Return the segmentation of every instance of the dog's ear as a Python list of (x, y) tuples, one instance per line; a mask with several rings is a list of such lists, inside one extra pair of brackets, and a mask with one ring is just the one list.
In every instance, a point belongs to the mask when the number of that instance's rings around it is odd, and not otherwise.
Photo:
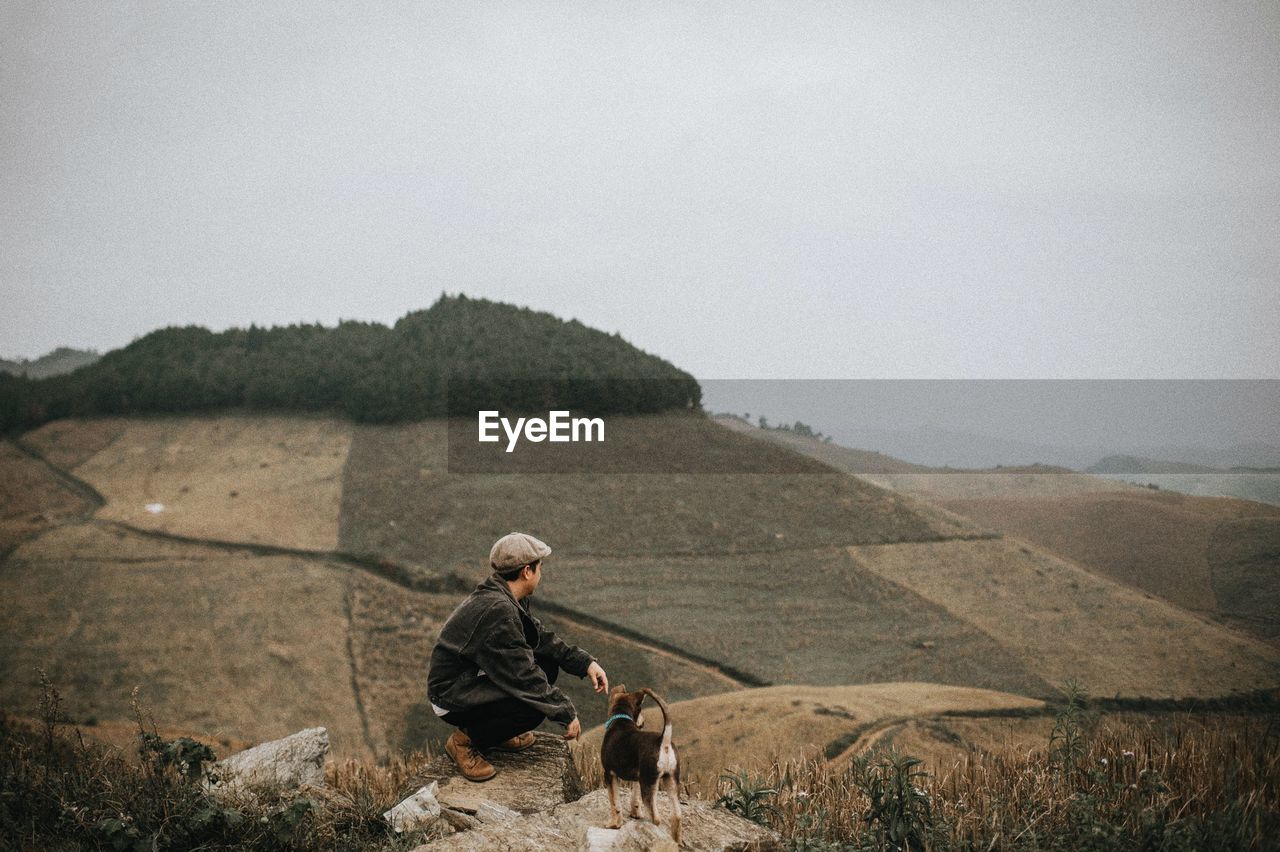
[(625, 692), (625, 685), (623, 684), (616, 685), (610, 690), (609, 695), (612, 696), (620, 694)]

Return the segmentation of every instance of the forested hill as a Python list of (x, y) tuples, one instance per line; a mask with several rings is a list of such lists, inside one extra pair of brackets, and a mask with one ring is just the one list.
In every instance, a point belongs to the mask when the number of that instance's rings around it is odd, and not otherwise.
[(32, 378), (41, 378), (70, 372), (98, 360), (99, 356), (97, 352), (60, 347), (36, 359), (22, 359), (15, 361), (0, 359), (0, 372), (16, 375), (25, 375)]
[(700, 387), (691, 375), (621, 339), (544, 312), (460, 295), (442, 297), (428, 309), (408, 314), (391, 326), (349, 320), (334, 327), (307, 324), (268, 328), (231, 329), (217, 334), (199, 326), (162, 328), (72, 373), (38, 380), (0, 374), (0, 429), (22, 429), (65, 416), (203, 411), (230, 408), (336, 412), (368, 423), (412, 420), (489, 407), (513, 411), (544, 411), (554, 407), (594, 413), (641, 413), (700, 406)]

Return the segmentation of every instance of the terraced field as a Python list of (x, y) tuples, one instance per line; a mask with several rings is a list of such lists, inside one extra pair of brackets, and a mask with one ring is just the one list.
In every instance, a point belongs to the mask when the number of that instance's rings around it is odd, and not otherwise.
[(1274, 688), (1280, 680), (1280, 649), (1208, 621), (1164, 601), (1091, 572), (1055, 556), (1007, 539), (894, 545), (849, 548), (859, 565), (920, 595), (996, 640), (1046, 681), (1059, 685), (1072, 677), (1087, 684), (1095, 694), (1109, 696), (1177, 697), (1210, 696)]
[[(28, 714), (36, 696), (35, 666), (44, 666), (64, 691), (71, 716), (120, 727), (134, 684), (161, 724), (227, 743), (260, 740), (316, 723), (330, 727), (337, 755), (383, 755), (419, 746), (446, 733), (423, 700), (427, 657), (440, 624), (471, 582), (483, 576), (490, 542), (510, 529), (528, 529), (556, 548), (533, 608), (551, 628), (600, 657), (615, 682), (653, 686), (673, 701), (693, 700), (689, 747), (720, 743), (704, 764), (740, 762), (772, 747), (736, 718), (778, 733), (777, 748), (830, 748), (888, 739), (944, 751), (949, 729), (978, 744), (985, 720), (939, 724), (936, 714), (1034, 705), (1072, 675), (1101, 695), (1218, 696), (1280, 685), (1277, 650), (1038, 546), (992, 531), (1053, 516), (991, 502), (1006, 497), (969, 495), (955, 473), (943, 477), (957, 492), (947, 498), (897, 494), (770, 442), (683, 415), (629, 421), (630, 448), (663, 447), (668, 473), (475, 473), (452, 471), (443, 421), (376, 428), (317, 418), (228, 417), (56, 422), (22, 439), (49, 464), (11, 446), (2, 454), (4, 530), (12, 549), (0, 563), (0, 630), (0, 707)], [(1272, 567), (1272, 519), (1266, 513), (1238, 512), (1194, 540), (1171, 537), (1170, 548), (1206, 548), (1208, 583), (1192, 562), (1151, 576), (1177, 582), (1187, 606), (1208, 600), (1246, 614), (1271, 605), (1256, 579)], [(1008, 482), (1041, 501), (1149, 500), (1149, 492), (1090, 492), (1089, 477), (1032, 473)], [(768, 683), (803, 690), (855, 690), (842, 702), (820, 693), (794, 695), (761, 711), (732, 695)], [(574, 678), (564, 683), (587, 726), (604, 721), (605, 702)], [(717, 697), (741, 713), (721, 719), (698, 703)], [(1142, 528), (1137, 509), (1111, 537)], [(908, 680), (926, 685), (876, 687)]]
[(25, 438), (25, 442), (97, 489), (107, 501), (96, 516), (143, 529), (196, 538), (258, 543), (320, 551), (336, 548), (343, 468), (350, 439), (350, 424), (327, 418), (230, 416), (211, 418), (182, 417), (111, 421), (106, 424), (55, 421)]
[(329, 728), (338, 754), (368, 754), (347, 655), (346, 568), (290, 557), (261, 557), (162, 541), (94, 524), (78, 524), (57, 528), (17, 548), (0, 572), (0, 598), (21, 604), (0, 609), (0, 706), (31, 714), (38, 694), (36, 667), (43, 667), (64, 695), (68, 711), (76, 721), (129, 719), (132, 688), (161, 724), (195, 732), (213, 740), (271, 738), (319, 723)]
[[(708, 445), (722, 460), (716, 471), (732, 463), (733, 452), (744, 456), (754, 468), (806, 471), (781, 473), (467, 474), (449, 472), (446, 428), (440, 420), (390, 427), (358, 427), (354, 433), (344, 483), (340, 547), (347, 552), (387, 554), (406, 561), (482, 574), (490, 542), (513, 529), (530, 530), (548, 542), (561, 557), (599, 557), (768, 552), (856, 543), (937, 540), (953, 533), (934, 526), (899, 497), (778, 449), (765, 448), (763, 464), (752, 456), (762, 452), (759, 443), (723, 430)], [(679, 448), (696, 462), (707, 423), (678, 416), (640, 418), (652, 443)]]

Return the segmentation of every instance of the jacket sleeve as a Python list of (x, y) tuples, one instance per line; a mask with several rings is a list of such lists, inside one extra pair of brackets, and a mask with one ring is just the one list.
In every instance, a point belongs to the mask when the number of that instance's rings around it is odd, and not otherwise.
[(551, 631), (546, 629), (539, 620), (530, 616), (538, 632), (539, 643), (535, 651), (536, 655), (554, 660), (561, 669), (578, 677), (584, 677), (590, 664), (596, 661), (594, 657), (579, 647), (567, 644)]
[(482, 620), (487, 628), (474, 630), (465, 652), (480, 668), (496, 687), (537, 709), (551, 720), (568, 725), (576, 716), (576, 710), (571, 700), (560, 690), (549, 683), (545, 674), (534, 659), (534, 651), (528, 644), (517, 620), (504, 617), (495, 608), (486, 614), (491, 617)]

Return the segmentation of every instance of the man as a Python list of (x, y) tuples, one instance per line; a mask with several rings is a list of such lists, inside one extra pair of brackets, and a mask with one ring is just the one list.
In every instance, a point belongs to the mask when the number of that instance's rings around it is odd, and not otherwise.
[(532, 535), (513, 532), (499, 539), (491, 548), (490, 563), (494, 573), (477, 587), (449, 616), (433, 649), (428, 678), (428, 697), (437, 715), (458, 729), (449, 737), (444, 748), (467, 780), (485, 781), (497, 773), (482, 753), (492, 749), (519, 751), (534, 744), (533, 730), (546, 718), (567, 726), (565, 739), (575, 739), (582, 730), (572, 701), (553, 685), (561, 669), (579, 677), (590, 676), (596, 693), (608, 693), (607, 673), (589, 653), (563, 642), (529, 613), (528, 600), (542, 580), (542, 561), (552, 549)]

